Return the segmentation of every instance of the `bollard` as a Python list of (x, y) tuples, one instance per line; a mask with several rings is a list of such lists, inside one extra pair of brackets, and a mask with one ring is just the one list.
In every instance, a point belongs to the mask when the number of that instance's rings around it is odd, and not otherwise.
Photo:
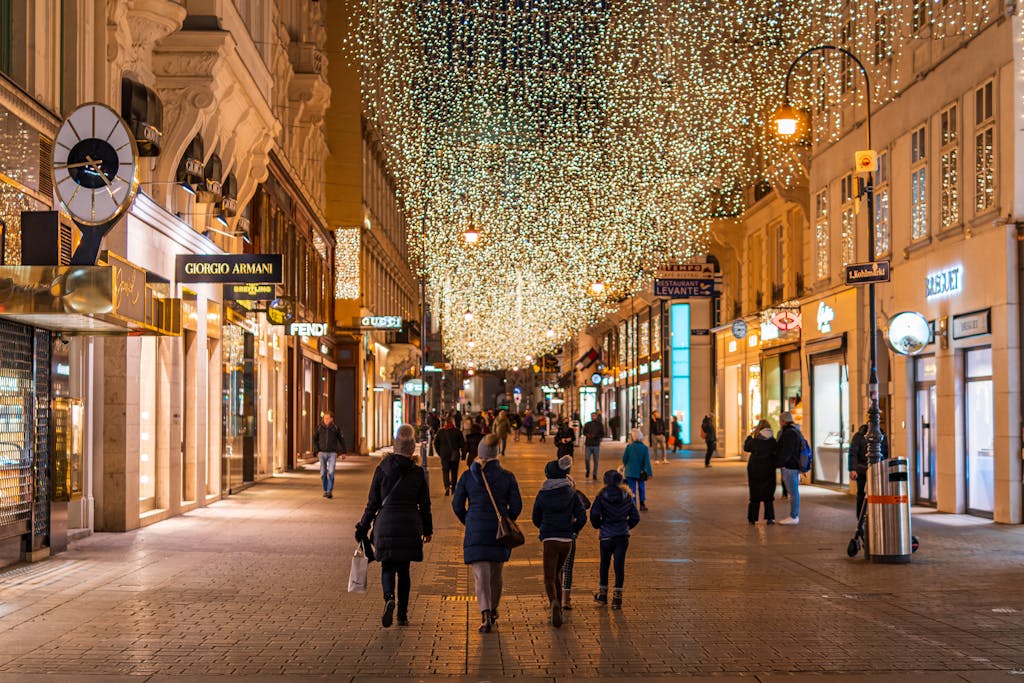
[(866, 553), (871, 562), (886, 563), (910, 563), (912, 551), (911, 516), (909, 499), (908, 460), (901, 458), (891, 458), (869, 465), (867, 505), (868, 523), (866, 542)]

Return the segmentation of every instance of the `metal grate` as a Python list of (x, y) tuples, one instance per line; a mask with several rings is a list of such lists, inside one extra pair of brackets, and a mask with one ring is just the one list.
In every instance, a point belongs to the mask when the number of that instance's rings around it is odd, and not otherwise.
[(53, 192), (52, 164), (53, 148), (53, 141), (45, 136), (40, 135), (39, 140), (39, 192), (48, 198), (52, 196)]
[(49, 398), (50, 376), (50, 332), (36, 329), (34, 333), (33, 355), (36, 407), (34, 424), (35, 432), (35, 483), (34, 502), (35, 510), (33, 535), (38, 540), (47, 537), (49, 532), (50, 492), (49, 465), (50, 402)]
[(467, 595), (442, 595), (442, 601), (457, 602), (470, 602), (476, 600), (475, 596)]
[(4, 346), (4, 352), (0, 357), (0, 532), (15, 525), (20, 525), (31, 519), (31, 508), (33, 496), (34, 395), (33, 386), (33, 337), (31, 328), (5, 321), (0, 321), (0, 338)]

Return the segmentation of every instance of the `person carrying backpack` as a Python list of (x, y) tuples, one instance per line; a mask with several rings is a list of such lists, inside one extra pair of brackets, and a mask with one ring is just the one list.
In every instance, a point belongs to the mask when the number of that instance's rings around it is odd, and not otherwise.
[(781, 469), (783, 481), (789, 494), (791, 512), (789, 517), (778, 522), (782, 525), (799, 525), (800, 498), (799, 489), (799, 476), (801, 472), (809, 470), (809, 447), (799, 428), (795, 423), (791, 413), (787, 411), (781, 414), (779, 419), (781, 426), (777, 439), (776, 463)]

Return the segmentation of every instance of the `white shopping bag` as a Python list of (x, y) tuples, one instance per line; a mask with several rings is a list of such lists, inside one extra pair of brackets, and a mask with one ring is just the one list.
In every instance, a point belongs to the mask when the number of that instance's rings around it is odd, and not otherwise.
[(357, 547), (352, 558), (348, 587), (348, 592), (355, 593), (365, 593), (367, 589), (367, 583), (368, 561), (360, 543)]

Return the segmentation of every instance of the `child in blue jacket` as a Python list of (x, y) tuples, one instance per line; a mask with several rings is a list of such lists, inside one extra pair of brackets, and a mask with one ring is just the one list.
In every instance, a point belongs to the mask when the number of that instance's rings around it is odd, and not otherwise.
[(599, 530), (600, 552), (599, 579), (599, 591), (595, 596), (595, 601), (601, 604), (607, 604), (609, 565), (614, 561), (615, 581), (611, 609), (621, 609), (624, 578), (625, 558), (629, 543), (630, 530), (639, 523), (640, 517), (631, 493), (623, 484), (623, 477), (617, 470), (609, 470), (604, 475), (604, 487), (594, 500), (590, 512), (590, 520), (593, 527)]

